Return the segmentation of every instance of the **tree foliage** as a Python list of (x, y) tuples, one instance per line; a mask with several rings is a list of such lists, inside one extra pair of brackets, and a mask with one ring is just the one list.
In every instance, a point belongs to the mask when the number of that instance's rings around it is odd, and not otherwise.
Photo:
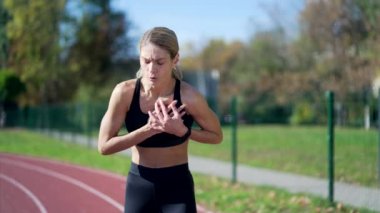
[(338, 99), (344, 100), (356, 93), (356, 96), (361, 96), (370, 86), (374, 77), (373, 67), (371, 65), (372, 61), (366, 56), (366, 52), (370, 51), (371, 47), (366, 46), (367, 41), (371, 43), (369, 36), (370, 29), (368, 16), (365, 15), (363, 5), (371, 1), (338, 0), (330, 1), (317, 0), (319, 1), (309, 1), (301, 14), (302, 26), (301, 34), (310, 38), (313, 45), (314, 53), (316, 53), (314, 57), (317, 62), (315, 66), (310, 68), (320, 76), (324, 81), (321, 87), (325, 90), (329, 89), (336, 92)]
[(75, 36), (73, 44), (69, 47), (67, 59), (69, 66), (69, 70), (77, 75), (85, 84), (98, 86), (104, 84), (111, 75), (115, 64), (124, 61), (128, 58), (129, 45), (129, 41), (125, 35), (128, 31), (128, 27), (124, 13), (112, 11), (110, 7), (110, 0), (105, 1), (89, 0), (83, 0), (81, 4), (83, 9), (82, 14), (77, 18), (75, 23), (76, 27)]
[(58, 91), (52, 88), (57, 87), (57, 81), (60, 81), (62, 70), (60, 65), (59, 56), (60, 51), (59, 42), (59, 23), (66, 0), (50, 1), (45, 0), (25, 1), (20, 1), (4, 0), (4, 5), (12, 18), (7, 24), (7, 35), (9, 39), (10, 45), (8, 64), (27, 86), (27, 94), (24, 100), (25, 103), (34, 104), (44, 102), (54, 101), (59, 96)]
[(0, 2), (0, 68), (5, 67), (6, 65), (7, 60), (8, 56), (9, 43), (8, 38), (6, 34), (6, 23), (9, 21), (10, 17), (8, 11), (4, 8), (2, 0)]
[[(379, 35), (380, 7), (379, 1), (363, 0), (314, 0), (306, 2), (299, 15), (300, 30), (297, 37), (289, 39), (283, 31), (284, 27), (280, 26), (253, 34), (247, 43), (240, 43), (239, 48), (234, 49), (232, 45), (228, 45), (221, 40), (212, 40), (197, 56), (191, 56), (201, 63), (201, 69), (211, 70), (216, 69), (223, 70), (221, 77), (221, 93), (225, 99), (235, 94), (240, 95), (242, 104), (241, 109), (242, 115), (250, 122), (267, 122), (271, 121), (282, 122), (307, 123), (321, 121), (317, 113), (311, 113), (305, 109), (319, 110), (323, 109), (324, 93), (327, 89), (336, 92), (337, 102), (352, 101), (364, 103), (371, 98), (371, 84), (376, 75), (376, 72), (380, 73), (379, 63), (380, 45)], [(225, 60), (223, 55), (233, 55), (232, 60)], [(228, 113), (227, 107), (224, 112)]]
[(71, 0), (62, 0), (52, 1), (46, 0), (24, 1), (4, 0), (0, 12), (1, 18), (7, 14), (8, 18), (6, 22), (2, 20), (0, 24), (6, 26), (6, 38), (4, 39), (0, 31), (0, 43), (3, 50), (7, 43), (6, 67), (13, 71), (25, 84), (27, 89), (19, 104), (28, 105), (69, 101), (76, 97), (78, 89), (82, 86), (89, 89), (81, 89), (81, 91), (91, 91), (86, 95), (95, 97), (103, 87), (110, 77), (120, 73), (114, 71), (124, 69), (132, 63), (128, 61), (129, 51), (129, 40), (126, 36), (129, 27), (124, 13), (113, 11), (110, 5), (112, 1), (86, 0), (77, 1)]
[(21, 93), (25, 92), (25, 86), (18, 77), (14, 74), (7, 70), (0, 70), (0, 101), (1, 103), (10, 102), (16, 103), (18, 97)]

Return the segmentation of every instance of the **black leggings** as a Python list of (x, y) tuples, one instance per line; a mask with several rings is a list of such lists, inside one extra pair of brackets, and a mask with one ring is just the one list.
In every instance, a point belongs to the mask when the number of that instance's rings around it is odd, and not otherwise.
[(125, 202), (125, 207), (124, 212), (129, 213), (196, 213), (196, 205), (194, 191), (194, 182), (187, 163), (171, 167), (161, 168), (150, 168), (132, 163), (127, 179)]

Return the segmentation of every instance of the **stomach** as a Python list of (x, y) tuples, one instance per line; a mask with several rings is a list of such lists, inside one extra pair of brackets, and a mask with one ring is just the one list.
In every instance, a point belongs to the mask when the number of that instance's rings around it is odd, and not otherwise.
[(179, 145), (168, 147), (159, 147), (161, 148), (153, 147), (142, 147), (136, 146), (132, 147), (132, 161), (137, 164), (147, 167), (154, 168), (161, 168), (174, 166), (186, 163), (188, 162), (188, 141)]

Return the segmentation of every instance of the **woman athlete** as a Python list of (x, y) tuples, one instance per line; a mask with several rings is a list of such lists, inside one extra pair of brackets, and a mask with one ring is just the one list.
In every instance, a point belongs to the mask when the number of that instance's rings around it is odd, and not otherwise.
[[(196, 213), (196, 205), (193, 179), (188, 166), (188, 147), (189, 139), (202, 143), (213, 144), (221, 143), (223, 137), (219, 121), (215, 114), (209, 107), (205, 99), (197, 90), (187, 83), (181, 80), (182, 76), (177, 67), (179, 60), (179, 46), (175, 32), (165, 27), (156, 27), (144, 33), (139, 44), (140, 55), (140, 68), (135, 79), (128, 80), (117, 84), (111, 95), (108, 108), (101, 122), (98, 143), (98, 149), (101, 154), (106, 155), (113, 154), (131, 148), (132, 154), (132, 163), (127, 179), (125, 202), (125, 212), (131, 213), (144, 212), (154, 213), (155, 212)], [(124, 123), (129, 133), (123, 135), (117, 135)], [(193, 121), (197, 124), (197, 128), (193, 128)]]

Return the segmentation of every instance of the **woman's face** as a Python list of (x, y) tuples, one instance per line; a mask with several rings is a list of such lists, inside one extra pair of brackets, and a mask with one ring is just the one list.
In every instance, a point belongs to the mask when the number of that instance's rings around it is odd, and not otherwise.
[(155, 83), (162, 79), (171, 78), (172, 74), (172, 70), (175, 66), (178, 60), (178, 56), (173, 60), (172, 60), (168, 51), (153, 44), (149, 42), (141, 47), (140, 54), (140, 65), (142, 73), (142, 77), (151, 82), (151, 83)]

